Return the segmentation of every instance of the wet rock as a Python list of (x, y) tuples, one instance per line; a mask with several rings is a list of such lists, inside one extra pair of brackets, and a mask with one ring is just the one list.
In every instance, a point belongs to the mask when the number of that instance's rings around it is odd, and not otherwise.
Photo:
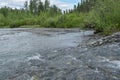
[(38, 76), (34, 75), (35, 76), (32, 76), (30, 80), (40, 80)]
[(96, 41), (94, 41), (88, 44), (90, 46), (98, 46), (109, 43), (120, 42), (120, 32), (116, 33), (112, 35), (102, 38)]
[(31, 77), (27, 74), (23, 74), (15, 78), (11, 79), (8, 80), (30, 80)]

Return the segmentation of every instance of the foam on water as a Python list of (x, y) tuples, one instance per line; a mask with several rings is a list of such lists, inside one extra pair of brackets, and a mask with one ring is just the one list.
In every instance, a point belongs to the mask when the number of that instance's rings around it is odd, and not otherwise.
[(45, 61), (41, 58), (43, 57), (39, 54), (29, 57), (27, 57), (27, 61), (34, 60), (36, 60)]
[(111, 64), (107, 66), (110, 66), (108, 67), (116, 68), (120, 69), (120, 61), (118, 60), (111, 60), (105, 57), (100, 57), (102, 56), (98, 57), (101, 59), (100, 62), (107, 62)]
[(68, 55), (64, 57), (69, 58), (73, 60), (77, 61), (76, 57), (70, 56), (72, 55)]
[(109, 61), (113, 64), (115, 65), (113, 66), (119, 69), (120, 69), (120, 61), (118, 60), (113, 60), (115, 61)]

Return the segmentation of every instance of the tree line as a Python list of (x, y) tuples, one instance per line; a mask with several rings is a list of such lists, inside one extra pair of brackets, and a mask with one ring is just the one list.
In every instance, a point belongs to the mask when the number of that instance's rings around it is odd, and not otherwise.
[[(49, 12), (49, 14), (53, 15), (58, 14), (62, 14), (62, 10), (55, 5), (50, 6), (50, 1), (49, 0), (45, 0), (43, 3), (41, 0), (31, 0), (29, 1), (25, 1), (24, 6), (24, 8), (20, 9), (15, 9), (17, 8), (13, 9), (11, 8), (6, 6), (1, 8), (0, 11), (0, 13), (4, 15), (5, 17), (9, 14), (8, 13), (14, 12), (13, 13), (17, 12), (15, 13), (22, 13), (20, 12), (24, 13), (27, 12), (25, 13), (29, 13), (35, 15), (40, 15), (41, 12)], [(82, 0), (76, 5), (74, 5), (74, 9), (71, 9), (64, 11), (64, 14), (67, 13), (82, 12), (89, 12), (95, 5), (97, 0)]]
[(97, 0), (82, 0), (76, 5), (78, 6), (74, 5), (74, 11), (83, 12), (88, 12), (94, 7)]
[(13, 9), (9, 7), (5, 6), (5, 7), (0, 8), (0, 13), (3, 14), (4, 18), (5, 17), (9, 15), (9, 13), (14, 13), (12, 14), (17, 13), (15, 14), (20, 13), (29, 13), (33, 15), (40, 15), (41, 12), (47, 12), (52, 15), (59, 14), (63, 13), (62, 12), (60, 8), (59, 8), (55, 5), (50, 6), (50, 1), (49, 0), (45, 0), (45, 2), (43, 2), (40, 0), (31, 0), (29, 1), (25, 1), (24, 6), (24, 8), (18, 9), (17, 8)]
[(55, 13), (58, 14), (56, 13), (61, 13), (61, 9), (59, 8), (55, 5), (50, 6), (50, 1), (49, 0), (45, 0), (44, 4), (41, 0), (30, 0), (30, 2), (26, 1), (24, 4), (24, 7), (26, 11), (31, 13), (32, 14), (39, 15), (41, 11), (42, 12), (50, 12), (51, 14)]

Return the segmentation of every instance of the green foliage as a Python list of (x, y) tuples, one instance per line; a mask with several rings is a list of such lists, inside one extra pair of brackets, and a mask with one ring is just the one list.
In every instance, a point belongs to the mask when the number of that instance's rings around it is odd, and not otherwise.
[(57, 22), (57, 26), (62, 27), (68, 28), (79, 27), (81, 26), (82, 27), (84, 16), (84, 14), (80, 13), (82, 14), (73, 13), (69, 13), (71, 14), (67, 14), (59, 17)]
[(74, 13), (70, 13), (72, 14), (69, 14), (57, 16), (52, 17), (48, 18), (49, 19), (43, 18), (46, 19), (43, 23), (41, 23), (42, 26), (47, 27), (51, 27), (64, 28), (70, 28), (79, 27), (83, 26), (84, 14), (80, 13), (82, 14)]
[(0, 14), (0, 26), (5, 26), (10, 25), (8, 24), (12, 21), (7, 17), (4, 17), (4, 15)]
[[(95, 28), (96, 30), (100, 30), (106, 35), (113, 33), (111, 32), (119, 31), (120, 29), (120, 8), (119, 10), (120, 5), (120, 1), (114, 0), (105, 0), (101, 1), (98, 1), (97, 4), (94, 9), (94, 12), (91, 13), (94, 15), (90, 15), (90, 12), (89, 15), (90, 16), (93, 18), (91, 20), (97, 24)], [(96, 18), (94, 21), (94, 16)]]
[[(49, 1), (47, 0), (45, 0), (45, 4), (40, 0), (30, 0), (29, 4), (27, 1), (26, 1), (24, 5), (26, 7), (23, 9), (14, 9), (7, 7), (0, 8), (0, 26), (4, 26), (8, 25), (12, 28), (21, 27), (19, 26), (26, 25), (40, 25), (40, 26), (44, 25), (44, 21), (49, 22), (50, 19), (48, 18), (54, 17), (60, 15), (61, 15), (61, 10), (56, 6), (55, 5), (51, 6), (50, 5)], [(52, 21), (51, 23), (50, 21), (49, 25), (53, 25)]]
[(42, 25), (43, 26), (49, 28), (54, 26), (55, 28), (56, 26), (56, 20), (52, 18), (48, 18), (50, 19), (45, 20)]
[(10, 24), (10, 28), (14, 28), (19, 27), (23, 25), (33, 25), (37, 24), (37, 20), (34, 18), (24, 18), (26, 19), (15, 21), (14, 21)]
[(114, 32), (119, 31), (120, 31), (120, 1), (116, 0), (103, 0), (99, 1), (101, 0), (96, 0), (95, 5), (94, 3), (93, 9), (86, 13), (86, 14), (83, 21), (84, 21), (83, 23), (85, 28), (93, 28), (97, 31), (95, 32), (101, 32), (106, 35), (108, 35)]
[[(0, 8), (0, 25), (1, 27), (6, 26), (10, 26), (8, 27), (14, 28), (23, 26), (28, 25), (40, 25), (36, 27), (47, 27), (64, 28), (72, 28), (76, 27), (85, 28), (92, 28), (96, 30), (96, 32), (101, 32), (106, 35), (108, 35), (114, 32), (119, 31), (120, 31), (120, 1), (118, 0), (81, 0), (81, 3), (78, 3), (78, 5), (75, 5), (73, 10), (69, 9), (71, 10), (62, 11), (65, 13), (63, 14), (61, 13), (61, 9), (59, 9), (56, 5), (50, 6), (50, 4), (48, 0), (45, 0), (44, 4), (41, 0), (30, 0), (29, 4), (26, 0), (25, 4), (25, 8), (23, 9), (13, 9), (6, 7)], [(35, 27), (37, 26), (32, 26)]]
[(8, 15), (8, 11), (9, 11), (7, 7), (6, 6), (2, 8), (1, 7), (0, 13), (3, 14), (4, 17), (7, 17)]

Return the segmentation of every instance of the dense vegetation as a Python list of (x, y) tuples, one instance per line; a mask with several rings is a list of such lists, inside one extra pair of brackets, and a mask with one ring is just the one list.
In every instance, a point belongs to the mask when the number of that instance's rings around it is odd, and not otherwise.
[(60, 9), (55, 5), (50, 6), (50, 2), (47, 0), (44, 1), (46, 2), (42, 2), (41, 0), (30, 0), (30, 2), (25, 1), (24, 8), (22, 9), (13, 9), (5, 6), (0, 9), (0, 27), (8, 27), (12, 28), (17, 27), (25, 27), (22, 25), (40, 25), (38, 26), (31, 26), (34, 27), (50, 27), (67, 28), (72, 28), (76, 27), (83, 28), (93, 28), (98, 32), (102, 32), (106, 35), (107, 35), (113, 32), (120, 31), (120, 0), (81, 0), (81, 2), (74, 6), (74, 9), (67, 10), (62, 12), (62, 10)]

